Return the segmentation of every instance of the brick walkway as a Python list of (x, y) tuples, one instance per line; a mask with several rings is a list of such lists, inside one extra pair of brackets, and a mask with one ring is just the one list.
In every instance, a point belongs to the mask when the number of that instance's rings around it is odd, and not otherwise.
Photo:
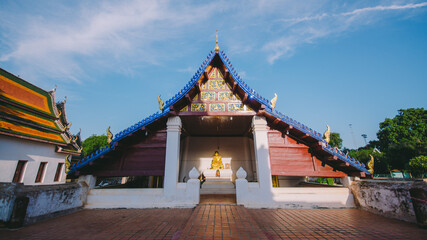
[(81, 240), (86, 239), (94, 240), (101, 239), (171, 239), (175, 233), (184, 228), (194, 209), (116, 209), (114, 210), (85, 210), (31, 225), (15, 231), (0, 230), (0, 239), (29, 239), (33, 240), (38, 239), (42, 240), (47, 239), (77, 239)]
[(267, 234), (270, 239), (368, 239), (427, 239), (427, 230), (420, 229), (415, 224), (411, 224), (396, 220), (386, 218), (356, 209), (249, 209), (248, 211), (258, 224)]
[(247, 209), (241, 206), (220, 204), (201, 204), (194, 209), (127, 209), (105, 210), (85, 210), (64, 216), (55, 218), (16, 230), (0, 229), (0, 239), (88, 239), (92, 240), (101, 239), (355, 239), (426, 239), (427, 230), (419, 229), (416, 225), (386, 218), (355, 209), (312, 209), (308, 210), (294, 209)]
[(182, 233), (180, 239), (257, 239), (268, 239), (261, 229), (252, 218), (244, 207), (235, 205), (205, 204), (200, 204), (195, 210)]

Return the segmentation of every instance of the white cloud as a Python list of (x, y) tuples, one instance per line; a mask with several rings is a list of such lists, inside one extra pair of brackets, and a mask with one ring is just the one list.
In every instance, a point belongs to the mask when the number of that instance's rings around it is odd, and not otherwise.
[[(374, 22), (380, 12), (416, 9), (426, 7), (427, 2), (404, 4), (378, 4), (372, 7), (356, 7), (325, 1), (313, 1), (301, 3), (293, 1), (251, 1), (203, 3), (187, 1), (136, 1), (90, 3), (84, 2), (77, 6), (61, 6), (29, 12), (9, 12), (5, 9), (0, 9), (0, 15), (4, 16), (5, 21), (0, 22), (0, 61), (14, 64), (21, 70), (17, 72), (25, 76), (32, 75), (32, 79), (49, 77), (65, 81), (80, 83), (91, 78), (91, 72), (115, 69), (119, 73), (134, 74), (134, 70), (143, 63), (160, 64), (168, 58), (171, 42), (177, 40), (184, 44), (183, 49), (191, 49), (196, 41), (204, 34), (220, 29), (220, 49), (228, 49), (230, 53), (243, 54), (260, 49), (267, 55), (267, 60), (272, 63), (281, 58), (292, 56), (298, 47), (315, 42), (319, 39), (329, 37)], [(194, 73), (187, 69), (178, 69)], [(59, 9), (57, 13), (51, 10)]]
[(377, 11), (394, 10), (398, 10), (411, 9), (423, 7), (427, 6), (427, 2), (422, 2), (424, 3), (413, 4), (399, 5), (381, 6), (369, 7), (358, 9), (356, 9), (350, 12), (347, 12), (340, 14), (344, 16), (351, 15), (359, 14), (369, 12)]
[(281, 27), (286, 30), (281, 32), (280, 36), (264, 44), (262, 48), (268, 55), (267, 59), (270, 63), (274, 63), (279, 58), (292, 56), (294, 53), (296, 48), (304, 44), (312, 43), (318, 39), (327, 37), (336, 34), (351, 30), (363, 25), (370, 24), (375, 21), (376, 18), (380, 18), (379, 13), (385, 11), (391, 11), (413, 9), (425, 7), (427, 6), (427, 2), (422, 2), (424, 3), (400, 5), (391, 5), (385, 6), (381, 5), (356, 9), (339, 13), (323, 13), (310, 16), (291, 18), (282, 18), (277, 21), (283, 24)]
[(17, 65), (26, 66), (24, 71), (34, 74), (41, 73), (63, 79), (68, 79), (80, 83), (79, 77), (85, 77), (84, 65), (89, 62), (93, 65), (98, 64), (106, 64), (115, 67), (120, 63), (131, 57), (154, 64), (158, 63), (158, 56), (150, 45), (154, 42), (173, 38), (179, 36), (179, 31), (182, 27), (208, 18), (211, 5), (193, 6), (165, 1), (131, 1), (133, 2), (104, 3), (98, 6), (87, 9), (82, 7), (72, 16), (68, 15), (65, 19), (52, 18), (48, 19), (32, 16), (23, 19), (20, 23), (10, 27), (23, 28), (22, 31), (15, 31), (9, 34), (10, 52), (0, 55), (0, 61), (15, 61)]

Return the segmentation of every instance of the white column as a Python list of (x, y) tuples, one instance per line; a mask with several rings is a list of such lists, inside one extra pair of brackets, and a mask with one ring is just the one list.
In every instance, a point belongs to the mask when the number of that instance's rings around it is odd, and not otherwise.
[(175, 195), (178, 181), (179, 171), (179, 162), (180, 144), (180, 140), (181, 128), (182, 124), (180, 119), (178, 116), (174, 116), (168, 118), (167, 125), (167, 130), (166, 151), (165, 164), (164, 187), (164, 196), (172, 200)]
[(270, 166), (268, 137), (267, 133), (268, 131), (267, 127), (267, 123), (264, 117), (258, 116), (254, 116), (252, 122), (254, 142), (254, 146), (256, 163), (258, 179), (261, 191), (271, 192), (272, 188), (271, 165)]

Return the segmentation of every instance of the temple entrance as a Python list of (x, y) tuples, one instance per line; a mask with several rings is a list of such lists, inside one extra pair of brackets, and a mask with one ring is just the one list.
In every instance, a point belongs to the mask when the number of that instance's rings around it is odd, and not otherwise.
[[(189, 179), (188, 173), (194, 166), (201, 174), (201, 186), (200, 193), (208, 195), (214, 194), (218, 195), (235, 194), (235, 182), (237, 170), (241, 167), (248, 170), (248, 178), (251, 182), (256, 180), (256, 167), (253, 143), (253, 137), (250, 129), (252, 118), (251, 116), (186, 116), (182, 118), (183, 126), (181, 138), (181, 147), (179, 181), (184, 182)], [(200, 198), (203, 199), (208, 196)]]

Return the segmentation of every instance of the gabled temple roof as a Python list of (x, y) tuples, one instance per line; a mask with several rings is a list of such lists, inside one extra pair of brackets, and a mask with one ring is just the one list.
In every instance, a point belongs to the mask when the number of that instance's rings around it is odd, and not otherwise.
[[(258, 115), (264, 115), (271, 126), (276, 129), (288, 132), (290, 131), (292, 136), (298, 139), (306, 139), (300, 141), (311, 145), (312, 148), (324, 157), (324, 162), (331, 165), (335, 169), (349, 168), (353, 171), (358, 171), (362, 173), (361, 175), (370, 175), (364, 164), (344, 154), (339, 150), (328, 145), (321, 134), (299, 122), (271, 108), (270, 101), (260, 95), (247, 85), (238, 74), (234, 68), (226, 55), (223, 51), (211, 51), (188, 83), (176, 94), (170, 99), (165, 102), (163, 111), (157, 112), (126, 129), (116, 134), (110, 145), (105, 146), (99, 150), (95, 152), (73, 165), (69, 174), (73, 174), (74, 172), (113, 150), (115, 145), (123, 139), (142, 129), (158, 120), (173, 114), (177, 110), (173, 107), (188, 96), (186, 95), (195, 88), (200, 87), (198, 83), (201, 78), (205, 77), (206, 70), (217, 55), (221, 61), (226, 72), (233, 81), (234, 85), (241, 91), (245, 93), (245, 99), (242, 101), (251, 104), (258, 103), (254, 107)], [(333, 164), (338, 161), (340, 164)]]
[(79, 155), (81, 150), (80, 145), (76, 142), (78, 137), (72, 135), (69, 129), (70, 125), (66, 117), (65, 108), (65, 102), (55, 104), (55, 91), (46, 91), (0, 68), (0, 134), (27, 139), (29, 140), (53, 144), (57, 146), (57, 152), (62, 152), (70, 154)]

